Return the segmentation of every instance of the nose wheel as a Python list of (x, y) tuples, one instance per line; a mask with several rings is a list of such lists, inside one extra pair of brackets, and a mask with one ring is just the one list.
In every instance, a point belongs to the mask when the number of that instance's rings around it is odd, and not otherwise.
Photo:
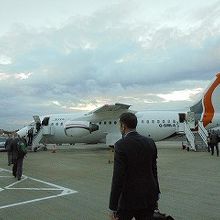
[(33, 151), (36, 152), (41, 148), (43, 151), (47, 151), (49, 149), (45, 146), (41, 147), (40, 145), (39, 147), (35, 147)]

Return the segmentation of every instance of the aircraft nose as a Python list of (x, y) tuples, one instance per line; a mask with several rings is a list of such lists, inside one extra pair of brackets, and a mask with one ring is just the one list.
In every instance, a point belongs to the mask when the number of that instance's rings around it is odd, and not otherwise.
[(27, 134), (27, 129), (25, 128), (24, 128), (20, 129), (20, 130), (16, 132), (20, 137), (25, 137)]

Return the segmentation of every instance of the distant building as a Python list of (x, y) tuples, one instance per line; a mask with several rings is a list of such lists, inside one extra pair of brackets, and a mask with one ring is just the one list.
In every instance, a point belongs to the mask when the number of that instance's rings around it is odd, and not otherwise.
[(3, 135), (4, 134), (4, 130), (2, 129), (0, 129), (0, 135)]
[(7, 131), (3, 129), (0, 129), (0, 136), (7, 136), (8, 134), (12, 134), (16, 133), (17, 129), (16, 131)]

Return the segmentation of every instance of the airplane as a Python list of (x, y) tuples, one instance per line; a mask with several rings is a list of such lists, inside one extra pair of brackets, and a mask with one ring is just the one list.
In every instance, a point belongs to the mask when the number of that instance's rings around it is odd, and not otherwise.
[(34, 128), (34, 132), (36, 133), (36, 124), (42, 124), (40, 129), (33, 141), (32, 150), (36, 151), (39, 143), (48, 144), (66, 144), (85, 143), (89, 144), (96, 143), (104, 143), (108, 146), (113, 146), (116, 141), (122, 137), (119, 130), (119, 118), (122, 113), (127, 112), (134, 112), (138, 120), (137, 130), (140, 134), (151, 138), (155, 141), (160, 141), (182, 130), (181, 127), (184, 121), (187, 121), (190, 129), (198, 130), (198, 123), (201, 122), (205, 129), (211, 129), (220, 125), (220, 114), (219, 116), (220, 104), (219, 100), (220, 94), (220, 73), (218, 73), (201, 97), (198, 102), (191, 106), (188, 112), (184, 111), (180, 112), (176, 111), (134, 111), (129, 109), (130, 105), (118, 103), (107, 105), (107, 104), (88, 113), (77, 116), (74, 114), (54, 114), (38, 117), (40, 116), (33, 116), (34, 120), (28, 125), (18, 131), (17, 134), (22, 137), (27, 137), (28, 131), (29, 129)]

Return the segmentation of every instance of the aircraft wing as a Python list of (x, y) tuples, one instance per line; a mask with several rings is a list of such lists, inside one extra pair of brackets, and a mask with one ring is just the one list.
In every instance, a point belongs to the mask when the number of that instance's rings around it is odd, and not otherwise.
[(92, 111), (87, 114), (97, 114), (111, 112), (116, 112), (120, 111), (127, 110), (129, 109), (131, 105), (124, 104), (120, 103), (116, 103), (113, 105), (109, 105), (107, 104)]
[[(122, 113), (127, 112), (131, 112), (135, 113), (135, 111), (129, 109), (131, 105), (124, 104), (120, 103), (117, 103), (109, 105), (107, 104), (92, 111), (85, 115), (86, 117), (87, 115), (89, 121), (95, 123), (99, 123), (103, 120), (106, 124), (106, 121), (118, 121), (119, 118)], [(106, 134), (106, 144), (109, 145), (114, 145), (115, 142), (121, 138), (121, 135), (118, 127), (115, 128), (115, 126), (109, 127), (107, 126), (103, 132)]]

